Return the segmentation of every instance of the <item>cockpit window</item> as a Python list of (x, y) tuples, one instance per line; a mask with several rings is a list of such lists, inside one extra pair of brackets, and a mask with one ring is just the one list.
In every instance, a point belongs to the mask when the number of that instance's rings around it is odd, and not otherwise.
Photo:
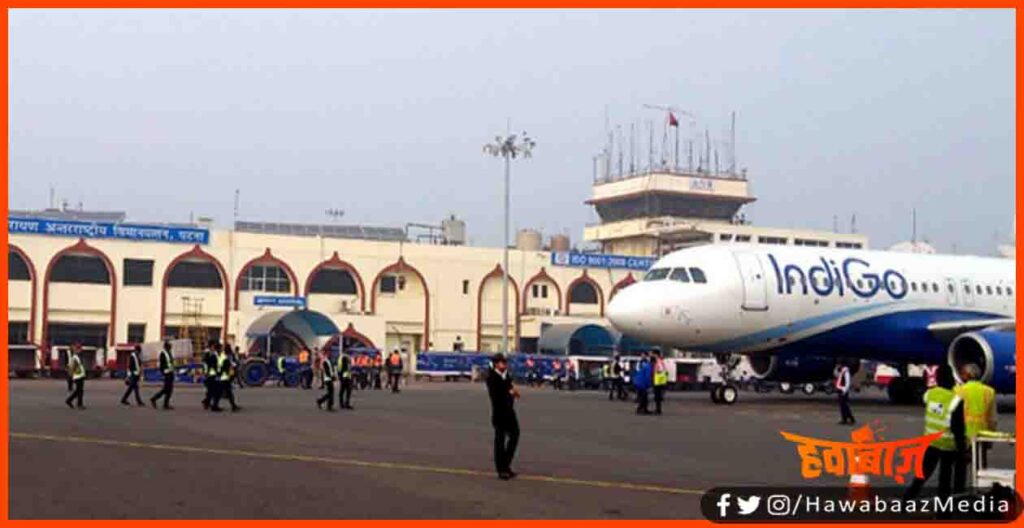
[(703, 271), (699, 268), (689, 267), (689, 273), (695, 283), (707, 283), (706, 277)]
[(669, 275), (670, 269), (668, 268), (655, 268), (648, 271), (644, 278), (644, 281), (653, 281), (665, 279)]
[(690, 278), (685, 268), (674, 268), (669, 276), (670, 280), (672, 280), (686, 283), (690, 282)]

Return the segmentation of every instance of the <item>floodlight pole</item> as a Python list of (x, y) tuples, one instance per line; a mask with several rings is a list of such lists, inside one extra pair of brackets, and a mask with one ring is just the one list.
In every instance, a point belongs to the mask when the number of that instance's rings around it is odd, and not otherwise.
[(502, 339), (501, 352), (507, 355), (509, 351), (509, 324), (508, 301), (509, 273), (509, 246), (511, 161), (518, 156), (530, 157), (535, 142), (524, 133), (519, 137), (513, 133), (506, 136), (496, 136), (495, 143), (488, 144), (483, 147), (484, 152), (493, 156), (504, 158), (504, 207), (503, 240), (502, 289)]

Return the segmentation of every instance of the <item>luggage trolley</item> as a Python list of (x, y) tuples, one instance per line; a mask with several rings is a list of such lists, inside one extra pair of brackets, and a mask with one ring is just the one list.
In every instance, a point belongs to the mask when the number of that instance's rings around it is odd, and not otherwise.
[(985, 466), (986, 459), (982, 455), (982, 450), (984, 446), (1006, 445), (1011, 447), (1015, 447), (1015, 436), (1009, 433), (994, 431), (980, 431), (975, 440), (972, 447), (972, 461), (971, 484), (974, 489), (982, 488), (986, 489), (997, 483), (1015, 490), (1015, 468), (996, 468)]

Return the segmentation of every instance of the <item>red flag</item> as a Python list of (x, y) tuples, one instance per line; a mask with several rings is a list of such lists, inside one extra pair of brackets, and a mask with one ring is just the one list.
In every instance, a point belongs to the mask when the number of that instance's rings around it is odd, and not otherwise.
[(668, 117), (668, 125), (672, 127), (678, 127), (679, 124), (677, 119), (676, 118), (673, 114), (674, 113), (669, 112)]

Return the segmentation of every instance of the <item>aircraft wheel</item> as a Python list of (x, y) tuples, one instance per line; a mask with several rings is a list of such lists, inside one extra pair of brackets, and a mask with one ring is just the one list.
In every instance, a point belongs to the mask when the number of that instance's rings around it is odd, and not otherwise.
[(816, 392), (816, 388), (814, 384), (812, 383), (806, 383), (802, 386), (802, 390), (804, 394), (809, 396), (814, 394)]
[(722, 387), (720, 393), (719, 397), (721, 403), (728, 405), (732, 405), (737, 401), (738, 397), (738, 390), (736, 386), (730, 384)]
[(791, 394), (794, 389), (791, 383), (787, 382), (780, 382), (779, 385), (779, 391), (784, 394)]

